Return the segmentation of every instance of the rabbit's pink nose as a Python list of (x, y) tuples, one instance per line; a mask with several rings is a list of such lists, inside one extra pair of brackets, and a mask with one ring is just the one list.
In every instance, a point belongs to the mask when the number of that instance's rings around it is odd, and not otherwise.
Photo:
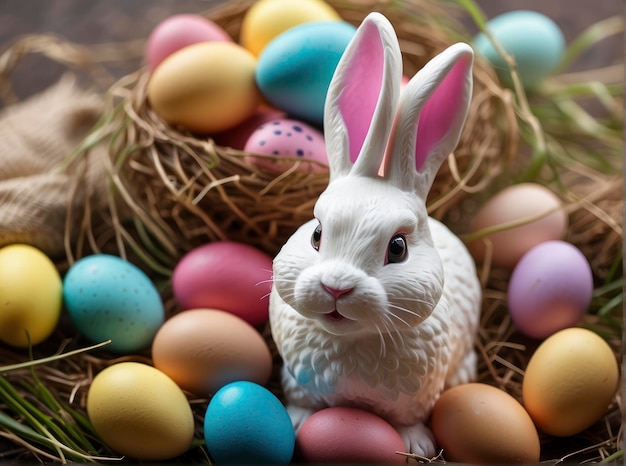
[(322, 286), (326, 291), (337, 299), (344, 295), (348, 294), (354, 289), (352, 288), (342, 289), (338, 289), (322, 284)]

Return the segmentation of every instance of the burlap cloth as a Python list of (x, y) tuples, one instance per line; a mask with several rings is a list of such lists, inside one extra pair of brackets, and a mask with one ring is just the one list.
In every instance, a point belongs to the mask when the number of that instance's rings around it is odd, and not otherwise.
[(64, 254), (66, 240), (71, 241), (70, 232), (74, 230), (66, 225), (68, 216), (83, 210), (88, 196), (96, 208), (106, 197), (107, 179), (104, 162), (107, 152), (103, 147), (96, 147), (78, 163), (69, 163), (72, 151), (98, 120), (103, 110), (103, 99), (96, 93), (79, 89), (74, 76), (65, 75), (54, 85), (42, 92), (22, 102), (3, 109), (0, 115), (0, 247), (13, 243), (25, 243), (37, 247), (54, 259)]

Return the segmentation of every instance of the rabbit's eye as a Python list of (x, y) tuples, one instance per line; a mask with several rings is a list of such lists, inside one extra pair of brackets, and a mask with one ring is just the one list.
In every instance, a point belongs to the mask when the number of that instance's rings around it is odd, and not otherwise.
[(321, 240), (322, 232), (322, 228), (321, 224), (318, 224), (313, 233), (311, 239), (311, 243), (314, 249), (317, 251), (319, 250)]
[(403, 234), (398, 234), (393, 237), (389, 243), (387, 251), (387, 259), (386, 263), (396, 263), (403, 262), (406, 258), (408, 253), (406, 240)]

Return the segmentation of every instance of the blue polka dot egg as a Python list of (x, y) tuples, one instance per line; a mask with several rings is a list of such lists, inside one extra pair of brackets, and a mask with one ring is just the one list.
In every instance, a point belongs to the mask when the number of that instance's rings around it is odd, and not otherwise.
[(208, 451), (213, 461), (219, 464), (289, 464), (295, 448), (295, 434), (290, 417), (282, 403), (272, 392), (260, 385), (247, 381), (237, 381), (224, 386), (214, 394), (207, 408), (204, 421), (204, 435)]
[[(324, 136), (318, 129), (305, 123), (294, 119), (278, 118), (261, 124), (248, 138), (243, 149), (249, 153), (273, 156), (267, 157), (248, 156), (246, 161), (274, 173), (281, 173), (292, 168), (297, 162), (296, 158), (306, 162), (298, 164), (297, 169), (308, 172), (326, 172), (328, 162), (326, 153)], [(307, 159), (318, 163), (306, 163)]]
[(78, 331), (88, 340), (94, 343), (111, 340), (111, 344), (106, 348), (117, 353), (129, 353), (143, 349), (150, 345), (157, 331), (164, 321), (164, 309), (160, 294), (148, 276), (134, 264), (115, 256), (104, 254), (94, 254), (80, 259), (71, 266), (63, 279), (63, 299), (65, 308)]

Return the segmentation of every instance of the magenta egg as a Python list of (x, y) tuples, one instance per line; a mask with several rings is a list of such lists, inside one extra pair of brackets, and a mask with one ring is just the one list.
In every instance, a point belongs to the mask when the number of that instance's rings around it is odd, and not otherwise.
[(269, 295), (271, 290), (272, 268), (272, 258), (263, 252), (247, 244), (228, 241), (217, 241), (195, 248), (182, 257), (174, 269), (172, 276), (172, 285), (174, 296), (183, 309), (210, 308), (231, 312), (254, 326), (267, 322), (269, 310)]
[(244, 147), (245, 151), (253, 153), (274, 156), (270, 158), (252, 156), (246, 157), (249, 162), (273, 172), (283, 172), (294, 166), (295, 161), (279, 160), (283, 157), (291, 159), (295, 158), (319, 162), (321, 164), (302, 163), (298, 169), (305, 171), (322, 172), (327, 171), (327, 159), (324, 136), (318, 129), (298, 120), (278, 118), (261, 124), (249, 137)]
[(509, 282), (507, 299), (511, 318), (518, 329), (523, 333), (534, 338), (545, 338), (558, 331), (578, 324), (586, 313), (592, 297), (593, 289), (593, 277), (590, 264), (580, 250), (570, 243), (558, 240), (542, 242), (529, 250), (519, 261), (513, 271)]
[(218, 41), (232, 41), (232, 38), (219, 25), (208, 19), (199, 15), (189, 14), (178, 14), (165, 19), (153, 29), (148, 39), (146, 51), (146, 60), (151, 72), (166, 58), (175, 52), (182, 48), (199, 42)]

